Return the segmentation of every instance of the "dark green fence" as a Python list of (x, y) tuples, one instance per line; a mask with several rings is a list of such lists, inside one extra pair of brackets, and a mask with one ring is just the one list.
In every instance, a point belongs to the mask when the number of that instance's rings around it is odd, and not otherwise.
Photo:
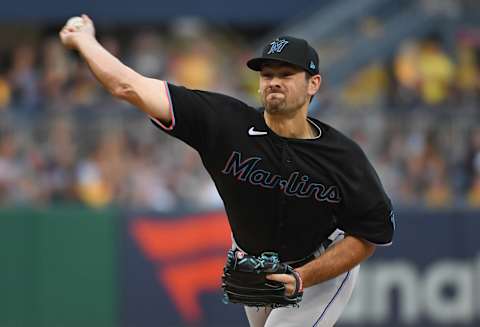
[(74, 327), (78, 326), (101, 327), (117, 326), (118, 313), (117, 278), (117, 244), (116, 213), (111, 210), (96, 211), (77, 207), (43, 209), (0, 209), (0, 327)]

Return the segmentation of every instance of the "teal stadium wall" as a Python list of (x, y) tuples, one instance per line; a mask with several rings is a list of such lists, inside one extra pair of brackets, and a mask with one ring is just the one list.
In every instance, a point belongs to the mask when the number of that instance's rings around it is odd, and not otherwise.
[(112, 211), (95, 211), (79, 208), (55, 208), (50, 209), (0, 209), (0, 327), (52, 327), (59, 326), (78, 327), (82, 326), (101, 327), (118, 326), (117, 298), (116, 225), (113, 220), (115, 216)]

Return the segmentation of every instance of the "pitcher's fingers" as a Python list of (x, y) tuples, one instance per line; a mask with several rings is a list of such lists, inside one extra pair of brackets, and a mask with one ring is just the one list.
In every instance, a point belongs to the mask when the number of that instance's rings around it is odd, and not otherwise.
[(286, 274), (268, 274), (270, 275), (266, 275), (266, 277), (267, 279), (279, 282), (284, 283), (284, 284), (294, 282), (294, 277), (291, 276)]
[(90, 24), (94, 24), (93, 23), (89, 16), (85, 14), (82, 14), (81, 16), (84, 21)]

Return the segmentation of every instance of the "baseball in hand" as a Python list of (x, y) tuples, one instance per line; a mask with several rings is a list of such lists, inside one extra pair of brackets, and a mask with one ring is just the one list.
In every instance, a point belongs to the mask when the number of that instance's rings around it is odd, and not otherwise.
[(84, 19), (78, 16), (74, 16), (69, 19), (68, 20), (66, 24), (67, 27), (72, 27), (76, 29), (77, 30), (83, 26), (84, 24)]

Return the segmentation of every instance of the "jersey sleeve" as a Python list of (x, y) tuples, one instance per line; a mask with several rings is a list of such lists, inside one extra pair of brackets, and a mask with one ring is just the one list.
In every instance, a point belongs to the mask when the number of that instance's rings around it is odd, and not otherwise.
[(220, 134), (224, 129), (236, 108), (246, 105), (240, 101), (228, 96), (217, 93), (195, 90), (191, 90), (184, 87), (177, 86), (169, 83), (165, 83), (165, 88), (169, 101), (169, 109), (171, 117), (171, 123), (167, 126), (154, 117), (151, 117), (152, 122), (163, 131), (183, 141), (201, 153), (203, 153), (213, 148)]
[(339, 228), (343, 230), (348, 234), (359, 237), (375, 245), (386, 246), (392, 244), (395, 227), (394, 213), (391, 202), (383, 188), (380, 180), (374, 169), (363, 152), (358, 148), (358, 156), (356, 160), (351, 161), (350, 168), (347, 174), (347, 185), (344, 189), (343, 203), (337, 217), (337, 221)]

